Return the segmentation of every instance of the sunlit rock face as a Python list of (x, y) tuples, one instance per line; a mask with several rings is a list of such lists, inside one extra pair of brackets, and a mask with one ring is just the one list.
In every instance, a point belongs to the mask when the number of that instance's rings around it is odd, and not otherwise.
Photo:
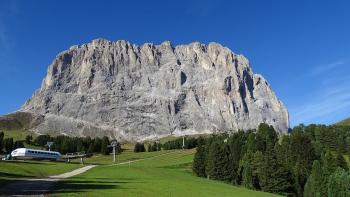
[(177, 135), (222, 132), (232, 130), (257, 128), (258, 124), (264, 122), (274, 126), (279, 132), (287, 132), (289, 125), (288, 112), (282, 103), (278, 100), (267, 81), (261, 76), (253, 73), (248, 61), (244, 56), (235, 54), (231, 50), (216, 43), (203, 44), (196, 42), (186, 45), (172, 46), (169, 41), (158, 45), (147, 43), (140, 46), (121, 40), (114, 42), (102, 39), (96, 39), (90, 43), (72, 47), (58, 55), (49, 67), (40, 89), (22, 106), (21, 111), (44, 115), (44, 120), (32, 130), (42, 133), (48, 133), (52, 132), (75, 136), (107, 136), (123, 140), (141, 140), (173, 134)]

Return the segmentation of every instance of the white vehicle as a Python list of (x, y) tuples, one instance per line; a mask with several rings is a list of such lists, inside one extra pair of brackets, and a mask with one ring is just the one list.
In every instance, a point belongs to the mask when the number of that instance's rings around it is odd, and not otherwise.
[(23, 148), (20, 148), (13, 150), (11, 153), (12, 158), (17, 159), (41, 159), (56, 160), (60, 158), (61, 156), (62, 155), (58, 152), (52, 151), (48, 151), (33, 149)]

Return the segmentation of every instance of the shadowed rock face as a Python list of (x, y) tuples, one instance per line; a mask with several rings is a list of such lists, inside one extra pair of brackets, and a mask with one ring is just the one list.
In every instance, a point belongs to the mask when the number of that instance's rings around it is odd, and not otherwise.
[(68, 50), (59, 54), (50, 66), (40, 89), (22, 106), (21, 111), (44, 115), (44, 121), (33, 129), (41, 133), (45, 133), (53, 131), (75, 136), (98, 136), (107, 135), (118, 139), (139, 140), (172, 134), (193, 134), (257, 128), (259, 123), (264, 122), (273, 125), (279, 132), (287, 132), (289, 125), (288, 112), (281, 102), (277, 99), (266, 80), (262, 76), (253, 73), (246, 58), (241, 55), (236, 55), (229, 49), (216, 43), (205, 45), (197, 42), (186, 45), (171, 46), (170, 42), (165, 42), (160, 45), (155, 45), (147, 43), (140, 46), (135, 45), (123, 40), (114, 42), (98, 39), (86, 44), (72, 47)]

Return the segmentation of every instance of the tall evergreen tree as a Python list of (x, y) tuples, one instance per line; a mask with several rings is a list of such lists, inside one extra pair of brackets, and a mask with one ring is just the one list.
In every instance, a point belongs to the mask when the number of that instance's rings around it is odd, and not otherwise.
[(93, 153), (93, 147), (94, 147), (93, 143), (90, 143), (88, 147), (87, 152), (89, 154)]
[(83, 144), (83, 143), (82, 139), (78, 139), (76, 143), (76, 147), (78, 153), (79, 152), (85, 151)]
[(32, 135), (27, 135), (25, 139), (26, 144), (30, 144), (29, 145), (32, 143), (32, 139), (33, 139)]
[(4, 133), (2, 132), (0, 132), (0, 153), (1, 153), (4, 147), (4, 140), (3, 142), (4, 138)]
[[(141, 143), (137, 142), (134, 147), (134, 152), (145, 152), (145, 148), (143, 143)], [(153, 150), (151, 146), (152, 152)]]
[(341, 168), (338, 168), (335, 172), (330, 175), (328, 179), (327, 190), (328, 197), (349, 197), (350, 195), (350, 172), (345, 170)]
[(239, 164), (244, 152), (246, 137), (245, 133), (242, 131), (238, 131), (240, 132), (235, 133), (231, 136), (227, 142), (230, 149), (226, 150), (228, 156), (229, 164), (227, 167), (230, 174), (230, 178), (229, 178), (232, 182), (236, 184), (240, 184), (241, 180), (241, 175), (239, 171)]
[(322, 155), (321, 160), (322, 164), (322, 168), (323, 176), (321, 188), (321, 196), (327, 196), (327, 191), (328, 179), (333, 172), (337, 169), (337, 166), (336, 161), (332, 155), (331, 151), (330, 150), (326, 150), (326, 152)]
[(223, 171), (224, 171), (225, 162), (226, 163), (228, 163), (225, 157), (225, 154), (222, 147), (221, 146), (218, 141), (216, 141), (212, 143), (210, 147), (207, 159), (206, 172), (206, 173), (210, 179), (219, 180), (224, 180), (226, 176)]
[(243, 164), (242, 181), (242, 185), (247, 188), (250, 189), (254, 189), (254, 186), (253, 173), (252, 169), (249, 163), (245, 163)]
[(24, 145), (22, 140), (17, 140), (19, 141), (15, 141), (13, 147), (13, 149), (22, 148), (24, 148)]
[(101, 154), (108, 155), (109, 155), (109, 148), (107, 146), (109, 145), (109, 141), (108, 137), (104, 136), (102, 139), (101, 148)]
[(198, 176), (202, 177), (206, 177), (205, 165), (206, 159), (206, 155), (205, 149), (203, 145), (199, 145), (196, 149), (196, 152), (193, 160), (193, 164), (192, 168), (194, 173)]
[(13, 138), (5, 138), (4, 141), (4, 148), (6, 153), (10, 153), (13, 149), (14, 145)]
[(239, 172), (240, 171), (242, 175), (242, 185), (250, 189), (254, 189), (255, 187), (255, 183), (253, 171), (254, 171), (254, 166), (253, 168), (254, 162), (254, 153), (250, 150), (248, 150), (245, 154), (240, 162)]
[(266, 148), (263, 165), (262, 164), (262, 169), (260, 169), (260, 176), (259, 178), (262, 190), (268, 192), (284, 194), (288, 194), (293, 192), (293, 183), (291, 173), (287, 170), (284, 167), (277, 159), (273, 148), (271, 142), (273, 141), (267, 141)]
[(313, 163), (311, 174), (308, 178), (304, 190), (304, 197), (321, 197), (321, 191), (323, 176), (323, 174), (320, 162), (317, 160), (316, 159)]
[(344, 158), (343, 154), (341, 152), (337, 152), (336, 156), (336, 160), (337, 166), (338, 166), (344, 169), (345, 170), (349, 170), (347, 163)]

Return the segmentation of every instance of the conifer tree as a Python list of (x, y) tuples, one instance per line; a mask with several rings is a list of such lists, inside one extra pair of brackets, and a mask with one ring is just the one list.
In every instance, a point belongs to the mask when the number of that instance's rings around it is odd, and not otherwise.
[(206, 160), (205, 149), (203, 145), (199, 145), (196, 149), (196, 151), (193, 162), (193, 166), (192, 167), (193, 171), (197, 176), (202, 177), (206, 177), (205, 164)]
[(107, 146), (109, 145), (109, 141), (108, 137), (104, 136), (102, 139), (101, 148), (101, 154), (108, 155), (109, 153), (109, 148)]
[(211, 145), (209, 149), (208, 157), (207, 158), (206, 173), (210, 179), (219, 180), (224, 180), (225, 176), (225, 175), (223, 172), (224, 166), (226, 161), (228, 163), (222, 148), (219, 143), (218, 141), (214, 141)]
[(3, 142), (4, 138), (4, 133), (2, 132), (0, 132), (0, 153), (1, 153), (4, 147), (4, 140)]
[(321, 191), (323, 176), (323, 174), (320, 162), (317, 160), (316, 159), (313, 163), (311, 174), (308, 178), (304, 190), (304, 197), (321, 197)]
[(291, 173), (287, 170), (284, 167), (277, 159), (272, 143), (273, 142), (271, 139), (267, 141), (266, 148), (263, 165), (262, 164), (262, 168), (260, 171), (261, 173), (259, 178), (261, 185), (262, 190), (265, 191), (275, 193), (285, 194), (292, 193), (293, 189), (293, 183)]
[(321, 190), (321, 196), (327, 196), (327, 188), (328, 180), (330, 176), (337, 168), (336, 160), (335, 160), (330, 151), (331, 150), (326, 150), (326, 152), (321, 156), (322, 166), (323, 177), (322, 181)]
[[(26, 144), (31, 144), (32, 143), (32, 139), (33, 139), (32, 135), (27, 135), (25, 139)], [(0, 138), (1, 138), (1, 137), (0, 136)]]
[(14, 144), (13, 139), (14, 138), (5, 138), (4, 141), (4, 148), (6, 153), (10, 153), (13, 149)]
[(342, 153), (341, 152), (337, 152), (336, 159), (337, 166), (338, 166), (344, 169), (345, 170), (349, 170), (348, 166), (346, 162)]
[(239, 170), (242, 174), (242, 185), (246, 187), (246, 188), (253, 189), (255, 188), (253, 169), (254, 161), (254, 154), (251, 150), (247, 151), (240, 162), (240, 166)]
[(350, 195), (350, 172), (345, 170), (341, 168), (338, 168), (335, 172), (330, 175), (328, 179), (327, 190), (328, 197), (349, 197)]
[(94, 147), (93, 143), (90, 143), (88, 148), (87, 153), (89, 154), (93, 153), (93, 147)]

